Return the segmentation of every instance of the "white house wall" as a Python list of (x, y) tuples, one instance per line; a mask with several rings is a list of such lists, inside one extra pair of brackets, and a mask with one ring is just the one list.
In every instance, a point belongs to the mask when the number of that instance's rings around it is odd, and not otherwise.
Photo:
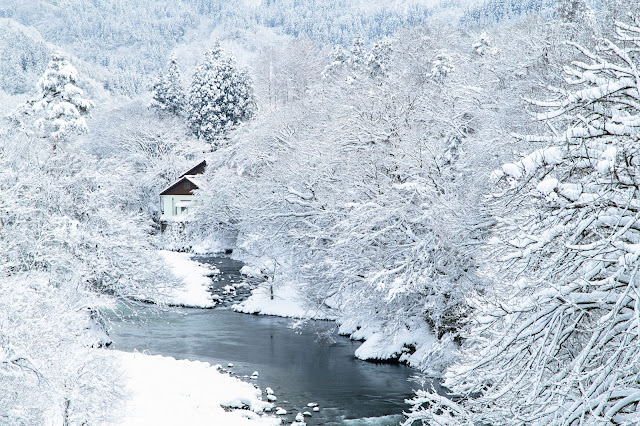
[(182, 215), (179, 208), (176, 207), (176, 204), (182, 201), (192, 201), (195, 197), (192, 195), (162, 195), (161, 200), (163, 216), (167, 218), (173, 218), (178, 217)]

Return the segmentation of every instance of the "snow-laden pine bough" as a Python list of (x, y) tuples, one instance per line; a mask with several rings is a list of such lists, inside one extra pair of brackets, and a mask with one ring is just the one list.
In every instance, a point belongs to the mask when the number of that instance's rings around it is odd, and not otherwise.
[(530, 424), (534, 425), (609, 424), (637, 424), (640, 420), (640, 70), (640, 21), (630, 25), (617, 22), (616, 41), (603, 40), (594, 52), (576, 45), (587, 59), (565, 68), (570, 90), (558, 90), (559, 99), (548, 102), (531, 101), (538, 120), (546, 121), (552, 129), (565, 128), (548, 136), (527, 137), (529, 141), (542, 144), (541, 148), (493, 173), (502, 192), (495, 196), (497, 225), (489, 246), (486, 271), (497, 282), (490, 292), (470, 299), (477, 312), (468, 334), (468, 342), (459, 363), (449, 369), (444, 384), (462, 398), (454, 402), (430, 392), (421, 392), (411, 401), (414, 405), (405, 424), (423, 420), (432, 424)]

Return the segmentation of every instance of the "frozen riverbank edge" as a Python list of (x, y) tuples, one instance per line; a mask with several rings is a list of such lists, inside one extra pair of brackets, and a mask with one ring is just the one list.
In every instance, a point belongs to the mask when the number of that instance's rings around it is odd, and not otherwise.
[[(415, 368), (423, 368), (428, 364), (431, 375), (436, 375), (455, 360), (456, 344), (451, 340), (444, 339), (438, 340), (425, 322), (417, 320), (408, 323), (401, 327), (390, 329), (384, 323), (372, 321), (364, 324), (340, 320), (330, 306), (310, 308), (305, 304), (305, 300), (298, 290), (299, 286), (294, 281), (280, 281), (275, 283), (265, 282), (253, 290), (249, 298), (232, 306), (235, 311), (250, 314), (267, 315), (305, 320), (333, 320), (339, 324), (339, 333), (364, 342), (355, 352), (356, 357), (363, 360), (376, 361), (397, 360)], [(172, 290), (164, 302), (172, 306), (199, 308), (212, 308), (216, 304), (208, 289), (211, 283), (210, 276), (221, 271), (210, 265), (200, 263), (192, 258), (195, 254), (160, 250), (160, 254), (175, 276), (184, 283), (184, 287)], [(268, 261), (262, 261), (239, 256), (235, 251), (231, 258), (247, 263), (239, 272), (248, 277), (264, 277), (271, 268)], [(217, 256), (222, 254), (196, 250), (197, 255)]]
[[(126, 415), (122, 416), (125, 424), (138, 424), (150, 421), (154, 424), (173, 424), (186, 418), (187, 424), (210, 424), (211, 418), (218, 419), (217, 424), (233, 425), (240, 424), (281, 424), (281, 419), (261, 414), (268, 403), (260, 400), (261, 392), (248, 383), (220, 372), (206, 362), (192, 361), (180, 361), (170, 357), (152, 356), (141, 353), (119, 353), (118, 358), (125, 372), (126, 387), (129, 392)], [(158, 251), (174, 274), (183, 284), (182, 288), (174, 289), (162, 303), (177, 306), (186, 306), (194, 308), (209, 308), (215, 305), (208, 290), (211, 283), (211, 276), (220, 272), (210, 265), (198, 262), (191, 253)], [(293, 318), (333, 320), (335, 316), (307, 310), (294, 285), (276, 287), (273, 300), (271, 300), (269, 286), (263, 285), (255, 289), (250, 299), (234, 306), (236, 310), (242, 312), (241, 305), (248, 311), (250, 306), (260, 308), (259, 314)], [(377, 340), (372, 327), (359, 330), (361, 334), (370, 333), (368, 340), (359, 348), (364, 348), (381, 359), (381, 354), (390, 358), (404, 346), (402, 342), (415, 339), (398, 339), (391, 344)], [(241, 272), (246, 276), (260, 274), (260, 268), (245, 266)], [(223, 392), (224, 398), (209, 397), (226, 388), (234, 388), (234, 394)], [(358, 357), (365, 359), (366, 352), (359, 349)], [(225, 413), (236, 413), (232, 416), (220, 413), (221, 408)], [(169, 410), (171, 414), (162, 414), (163, 410)], [(157, 393), (170, 396), (155, 397)]]
[[(383, 361), (396, 360), (415, 368), (420, 368), (427, 364), (431, 366), (430, 373), (435, 376), (455, 360), (456, 346), (452, 340), (438, 340), (425, 321), (414, 320), (401, 327), (390, 329), (382, 322), (371, 321), (365, 324), (348, 321), (342, 321), (331, 307), (332, 303), (330, 299), (325, 306), (313, 308), (307, 306), (304, 296), (300, 294), (298, 284), (293, 281), (280, 281), (275, 283), (267, 282), (253, 290), (249, 298), (233, 306), (234, 311), (243, 313), (284, 317), (306, 320), (334, 320), (339, 326), (339, 333), (364, 343), (354, 352), (357, 358), (370, 361)], [(262, 272), (270, 269), (269, 262), (251, 262), (254, 259), (236, 258), (248, 264), (240, 270), (244, 275), (257, 277), (267, 275)]]
[(282, 424), (279, 419), (263, 414), (264, 409), (273, 405), (260, 399), (262, 392), (251, 384), (217, 371), (216, 367), (202, 361), (177, 360), (171, 357), (149, 355), (136, 352), (132, 353), (117, 351), (109, 351), (118, 359), (123, 370), (128, 401), (121, 419), (123, 425), (139, 425), (143, 424), (170, 425), (184, 424), (193, 425), (207, 425), (216, 424), (232, 426), (252, 425), (267, 426)]

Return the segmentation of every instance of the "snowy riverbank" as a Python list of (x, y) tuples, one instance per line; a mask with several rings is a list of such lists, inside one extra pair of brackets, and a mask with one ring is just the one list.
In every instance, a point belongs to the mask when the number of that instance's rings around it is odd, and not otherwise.
[[(332, 320), (338, 322), (340, 334), (364, 342), (355, 352), (355, 358), (369, 361), (392, 360), (396, 359), (412, 367), (420, 368), (436, 376), (456, 359), (457, 345), (447, 336), (439, 341), (426, 323), (416, 319), (402, 326), (396, 324), (389, 326), (380, 321), (372, 321), (366, 324), (339, 318), (338, 314), (329, 307), (315, 308), (306, 305), (304, 296), (300, 294), (299, 287), (294, 281), (281, 279), (275, 283), (265, 282), (253, 291), (249, 298), (233, 306), (234, 310), (244, 313), (276, 316), (301, 319)], [(244, 266), (240, 272), (248, 276), (264, 276), (263, 271), (268, 271), (270, 267), (269, 262), (249, 259), (250, 264)], [(330, 299), (327, 304), (332, 305)]]
[(270, 315), (292, 318), (325, 320), (329, 319), (334, 320), (335, 316), (325, 310), (309, 308), (305, 306), (304, 299), (299, 293), (297, 288), (294, 283), (285, 283), (273, 286), (267, 282), (253, 290), (251, 296), (246, 300), (232, 307), (238, 312), (253, 314)]
[(216, 268), (194, 261), (191, 254), (160, 250), (159, 253), (175, 277), (182, 281), (183, 286), (173, 289), (169, 291), (164, 302), (170, 305), (198, 308), (211, 308), (216, 304), (208, 290), (211, 281), (210, 276), (219, 272)]
[[(253, 290), (249, 298), (232, 306), (234, 310), (241, 313), (267, 315), (298, 319), (331, 320), (337, 321), (340, 327), (339, 333), (364, 342), (353, 354), (359, 359), (372, 361), (396, 359), (413, 367), (423, 368), (428, 365), (428, 372), (436, 375), (455, 360), (456, 344), (450, 339), (437, 340), (427, 324), (416, 320), (400, 328), (397, 324), (391, 328), (380, 322), (372, 322), (365, 325), (341, 319), (329, 307), (315, 308), (306, 305), (304, 296), (300, 294), (296, 282), (289, 280), (281, 280), (274, 283), (266, 281)], [(162, 250), (160, 254), (171, 269), (174, 275), (184, 282), (184, 287), (174, 290), (167, 302), (172, 305), (201, 308), (215, 307), (216, 302), (212, 299), (207, 287), (212, 283), (209, 276), (220, 272), (215, 267), (192, 260), (192, 254), (167, 251)], [(269, 269), (268, 261), (258, 262), (260, 266), (249, 264), (241, 268), (240, 273), (249, 278), (257, 278), (264, 277)]]
[(265, 409), (273, 405), (260, 399), (261, 391), (252, 385), (222, 373), (208, 363), (197, 361), (179, 360), (169, 357), (147, 355), (142, 353), (132, 353), (113, 351), (114, 356), (120, 361), (124, 372), (125, 390), (128, 394), (128, 401), (121, 418), (124, 425), (175, 425), (179, 424), (198, 425), (225, 425), (229, 426), (254, 425), (272, 426), (280, 424), (280, 420), (274, 417), (262, 415)]

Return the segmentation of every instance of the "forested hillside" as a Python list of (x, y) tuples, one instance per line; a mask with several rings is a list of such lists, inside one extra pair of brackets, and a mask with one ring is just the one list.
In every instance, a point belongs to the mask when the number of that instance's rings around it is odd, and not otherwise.
[[(0, 11), (0, 311), (0, 424), (94, 424), (119, 420), (111, 407), (126, 398), (117, 379), (118, 366), (99, 349), (108, 340), (101, 314), (116, 302), (162, 301), (167, 290), (176, 285), (154, 250), (162, 248), (224, 247), (257, 270), (275, 294), (298, 294), (312, 317), (334, 317), (341, 333), (365, 341), (356, 355), (365, 359), (395, 359), (415, 367), (416, 373), (440, 378), (456, 398), (444, 399), (432, 389), (421, 389), (408, 407), (406, 424), (635, 424), (639, 420), (638, 341), (640, 242), (637, 142), (640, 132), (639, 87), (640, 8), (635, 1), (527, 0), (367, 2), (275, 0), (215, 2), (200, 0), (0, 1)], [(208, 165), (187, 220), (161, 234), (158, 194), (186, 170), (205, 157)]]

